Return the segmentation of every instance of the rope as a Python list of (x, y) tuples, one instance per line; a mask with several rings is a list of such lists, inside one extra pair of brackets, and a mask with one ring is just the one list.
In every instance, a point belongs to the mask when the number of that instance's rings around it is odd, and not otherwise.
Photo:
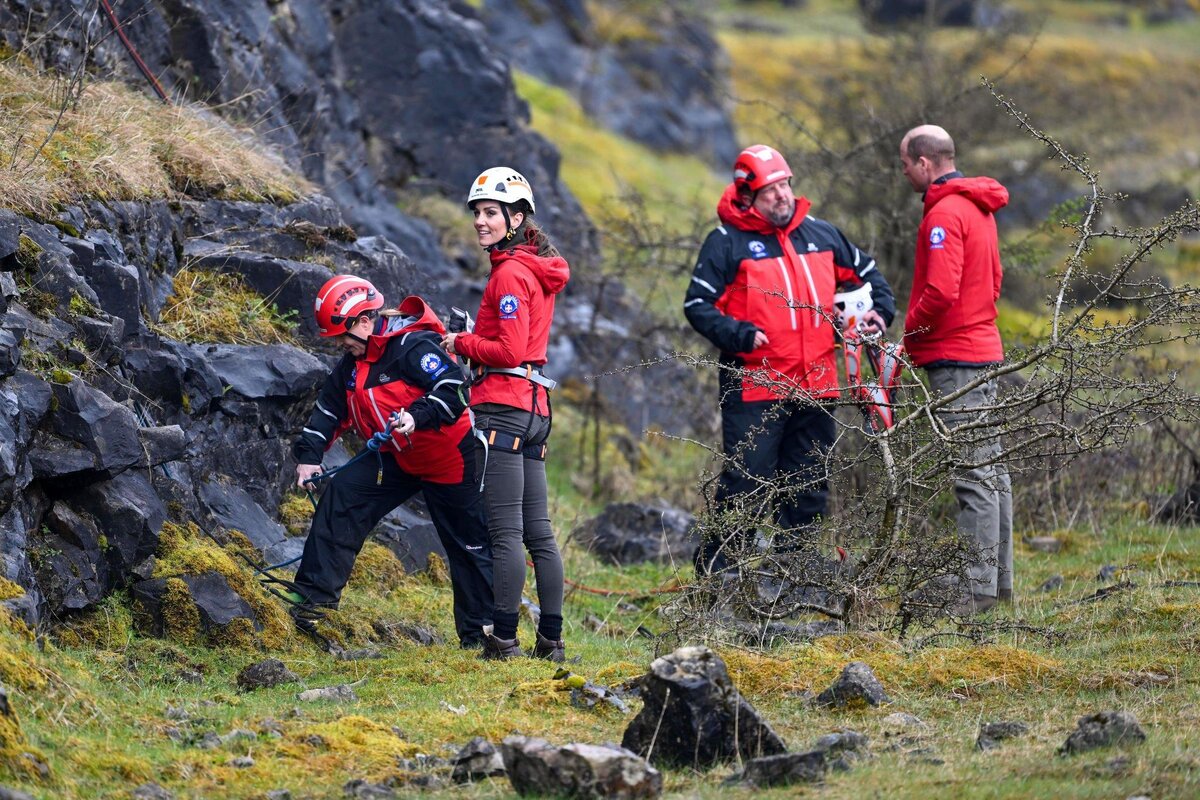
[(109, 0), (99, 0), (102, 6), (110, 20), (119, 38), (139, 69), (150, 83), (155, 92), (164, 103), (170, 105), (170, 100), (159, 82), (142, 59), (134, 46), (127, 36), (111, 5)]

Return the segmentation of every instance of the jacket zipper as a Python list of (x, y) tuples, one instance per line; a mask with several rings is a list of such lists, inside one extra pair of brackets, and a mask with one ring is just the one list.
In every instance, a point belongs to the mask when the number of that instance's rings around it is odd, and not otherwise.
[(806, 257), (802, 254), (797, 254), (804, 269), (806, 279), (809, 287), (811, 300), (814, 306), (814, 328), (819, 327), (821, 322), (821, 309), (815, 286)]
[(796, 303), (790, 278), (787, 267), (782, 257), (778, 257), (777, 260), (784, 282), (787, 295), (787, 299), (791, 322), (791, 326), (792, 330), (798, 330), (798, 325), (796, 311)]

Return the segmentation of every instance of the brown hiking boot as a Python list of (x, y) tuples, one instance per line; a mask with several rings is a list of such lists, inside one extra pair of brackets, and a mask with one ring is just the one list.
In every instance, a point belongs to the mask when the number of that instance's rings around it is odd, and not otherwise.
[(543, 636), (539, 633), (536, 634), (536, 641), (534, 649), (530, 656), (547, 660), (556, 663), (563, 663), (565, 660), (565, 644), (563, 640), (550, 640)]
[(487, 660), (505, 660), (524, 657), (525, 653), (520, 648), (517, 637), (510, 640), (499, 639), (488, 631), (484, 636), (483, 648), (480, 658)]

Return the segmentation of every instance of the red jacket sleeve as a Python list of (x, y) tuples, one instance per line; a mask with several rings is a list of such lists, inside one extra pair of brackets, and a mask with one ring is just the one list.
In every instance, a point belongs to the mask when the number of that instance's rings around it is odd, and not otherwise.
[(963, 231), (961, 221), (956, 217), (942, 214), (930, 216), (923, 227), (925, 240), (922, 244), (927, 249), (926, 283), (916, 303), (909, 310), (905, 322), (906, 334), (919, 335), (922, 329), (932, 329), (936, 321), (958, 302), (961, 296), (964, 252)]
[(486, 333), (461, 334), (454, 340), (455, 351), (478, 363), (493, 367), (510, 368), (517, 367), (525, 360), (529, 342), (531, 294), (530, 281), (518, 270), (506, 270), (493, 276), (489, 282), (482, 302), (493, 304), (492, 313), (496, 314), (498, 333)]

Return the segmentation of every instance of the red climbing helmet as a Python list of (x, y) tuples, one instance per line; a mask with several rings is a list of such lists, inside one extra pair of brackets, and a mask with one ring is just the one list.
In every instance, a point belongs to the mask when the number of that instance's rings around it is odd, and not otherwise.
[(785, 159), (778, 151), (768, 145), (753, 145), (743, 150), (736, 159), (733, 170), (733, 181), (738, 193), (754, 193), (768, 185), (785, 178), (791, 178), (793, 174)]
[(334, 276), (324, 284), (317, 294), (314, 304), (314, 312), (319, 334), (324, 337), (331, 337), (344, 335), (357, 318), (363, 314), (381, 308), (384, 303), (384, 298), (369, 281), (350, 275)]

